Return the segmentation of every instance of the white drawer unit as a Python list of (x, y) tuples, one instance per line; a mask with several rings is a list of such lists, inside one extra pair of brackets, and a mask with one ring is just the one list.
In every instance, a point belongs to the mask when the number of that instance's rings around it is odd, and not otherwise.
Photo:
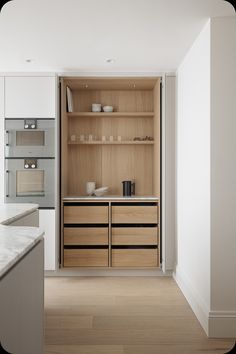
[(45, 76), (34, 76), (24, 77), (18, 76), (20, 77), (5, 77), (5, 118), (55, 118), (56, 81), (55, 77)]

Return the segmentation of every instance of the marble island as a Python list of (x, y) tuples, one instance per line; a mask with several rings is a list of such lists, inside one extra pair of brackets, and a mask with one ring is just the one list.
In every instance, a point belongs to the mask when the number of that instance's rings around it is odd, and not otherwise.
[(32, 215), (36, 212), (38, 208), (38, 204), (0, 204), (0, 278), (4, 276), (14, 265), (38, 243), (43, 237), (44, 232), (37, 227), (21, 226), (10, 226), (25, 217)]
[(43, 354), (44, 318), (44, 240), (43, 238), (44, 232), (37, 227), (39, 222), (38, 204), (13, 204), (0, 204), (0, 315), (0, 341), (1, 345), (7, 353), (28, 354)]

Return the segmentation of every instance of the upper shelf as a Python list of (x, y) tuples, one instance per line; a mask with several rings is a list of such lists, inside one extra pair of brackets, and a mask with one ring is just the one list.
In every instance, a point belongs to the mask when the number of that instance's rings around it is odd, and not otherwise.
[(73, 112), (71, 113), (67, 113), (67, 116), (70, 117), (135, 117), (133, 118), (142, 117), (151, 117), (151, 119), (154, 115), (154, 112)]

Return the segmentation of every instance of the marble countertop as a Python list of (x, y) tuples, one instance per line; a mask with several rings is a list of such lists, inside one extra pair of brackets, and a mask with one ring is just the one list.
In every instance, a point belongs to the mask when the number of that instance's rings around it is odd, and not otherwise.
[(0, 278), (4, 276), (21, 258), (43, 238), (44, 232), (37, 227), (17, 226), (13, 226), (7, 225), (14, 221), (19, 219), (34, 212), (38, 208), (37, 204), (10, 204), (0, 204)]
[(18, 203), (9, 203), (5, 204), (0, 204), (0, 224), (5, 225), (9, 224), (27, 215), (28, 215), (38, 209), (38, 205), (29, 203), (28, 204)]
[(65, 197), (64, 196), (63, 201), (79, 201), (84, 200), (82, 201), (91, 200), (95, 201), (98, 200), (118, 200), (120, 201), (125, 200), (125, 201), (129, 200), (133, 201), (138, 200), (143, 200), (158, 201), (159, 199), (158, 197), (152, 196), (132, 196), (128, 197), (124, 196), (113, 196), (105, 195), (101, 197), (93, 196), (71, 196)]

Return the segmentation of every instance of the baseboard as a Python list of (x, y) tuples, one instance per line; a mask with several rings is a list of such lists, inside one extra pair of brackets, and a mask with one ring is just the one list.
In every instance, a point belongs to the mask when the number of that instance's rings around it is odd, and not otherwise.
[(236, 311), (210, 311), (209, 316), (209, 337), (214, 338), (236, 338)]
[(177, 266), (176, 269), (173, 273), (173, 277), (191, 307), (193, 311), (200, 323), (207, 335), (209, 335), (208, 321), (209, 317), (209, 311), (206, 306), (203, 302), (198, 294), (197, 290), (192, 287), (189, 280), (188, 280), (186, 275), (182, 274), (184, 273), (180, 271), (179, 270)]

